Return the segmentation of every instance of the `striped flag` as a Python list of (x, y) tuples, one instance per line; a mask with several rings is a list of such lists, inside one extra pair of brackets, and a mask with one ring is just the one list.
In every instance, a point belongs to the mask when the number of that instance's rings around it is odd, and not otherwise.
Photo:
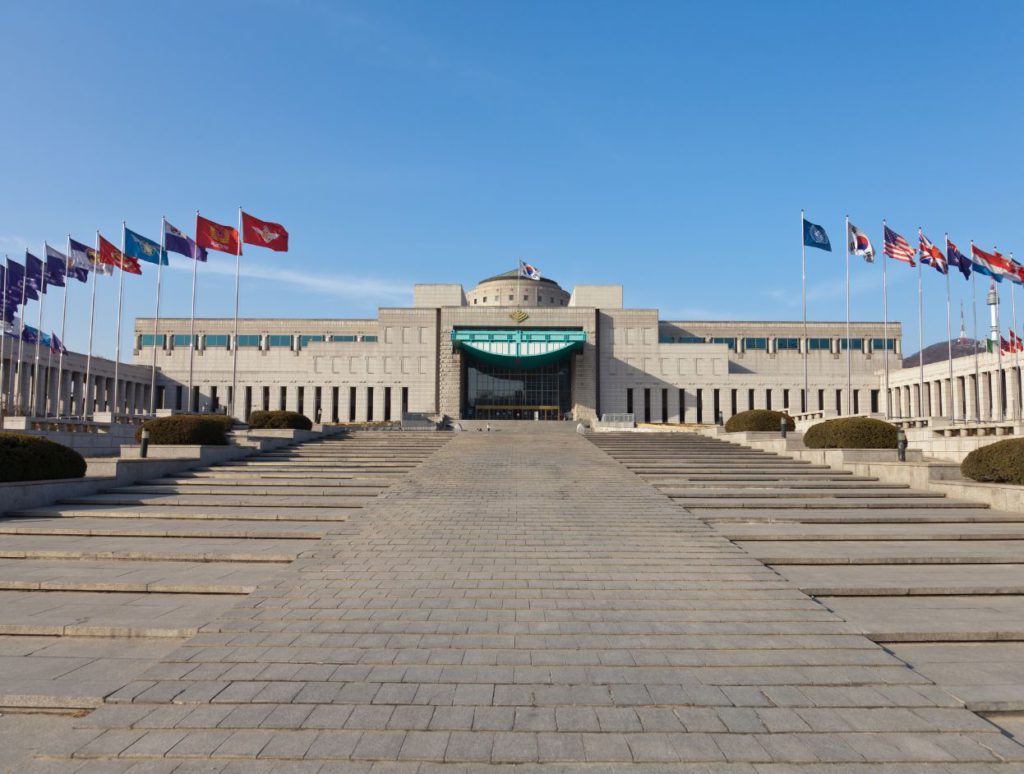
[(919, 251), (921, 255), (921, 263), (925, 265), (930, 265), (938, 271), (944, 274), (948, 273), (948, 263), (945, 255), (919, 230)]
[(883, 254), (893, 259), (907, 263), (912, 267), (916, 266), (914, 259), (915, 251), (905, 238), (894, 231), (887, 226), (884, 226), (884, 243)]
[(989, 276), (997, 282), (1002, 282), (1003, 276), (1012, 272), (1009, 261), (996, 251), (989, 253), (982, 250), (972, 243), (971, 250), (971, 258), (974, 270), (979, 273)]

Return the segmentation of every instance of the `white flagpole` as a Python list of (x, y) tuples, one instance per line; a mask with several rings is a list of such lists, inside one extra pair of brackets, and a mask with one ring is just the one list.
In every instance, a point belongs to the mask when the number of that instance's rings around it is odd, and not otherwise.
[(39, 368), (40, 342), (42, 334), (42, 326), (47, 284), (46, 279), (47, 264), (46, 255), (46, 244), (44, 240), (43, 262), (41, 268), (40, 303), (37, 320), (37, 329), (34, 356), (34, 362), (31, 375), (30, 412), (32, 416), (37, 416), (37, 395), (39, 388)]
[[(925, 417), (925, 387), (923, 353), (924, 345), (923, 322), (923, 282), (922, 265), (923, 261), (919, 257), (918, 266), (919, 323), (919, 404), (918, 408), (920, 417)], [(919, 227), (919, 244), (922, 231)]]
[(26, 296), (26, 290), (28, 282), (28, 253), (26, 249), (25, 270), (22, 285), (22, 293), (20, 323), (18, 355), (17, 370), (17, 394), (16, 403), (19, 412), (25, 412), (23, 388), (23, 358), (25, 319)]
[[(1011, 377), (1011, 385), (1013, 388), (1015, 405), (1014, 406), (1014, 418), (1020, 418), (1020, 412), (1021, 395), (1020, 384), (1019, 348), (1016, 344), (1017, 336), (1017, 329), (1015, 309), (1015, 283), (1011, 282), (1010, 286), (1012, 323), (1014, 334), (1013, 342), (1014, 366), (1014, 375), (1016, 382)], [(1013, 261), (1013, 254), (1011, 251), (1010, 255), (1011, 265)]]
[(946, 270), (945, 274), (946, 286), (947, 327), (948, 349), (949, 385), (949, 403), (950, 417), (951, 421), (955, 423), (956, 419), (955, 394), (953, 364), (952, 347), (950, 279), (949, 274), (950, 270), (948, 237), (948, 233), (944, 235), (945, 239)]
[[(972, 288), (973, 314), (973, 339), (975, 375), (975, 383), (974, 387), (975, 399), (975, 421), (980, 422), (981, 418), (980, 391), (980, 379), (979, 358), (977, 334), (978, 329), (977, 320), (976, 271), (972, 268), (971, 276)], [(971, 254), (973, 257), (973, 239), (970, 244)]]
[(86, 418), (92, 414), (93, 404), (91, 378), (91, 364), (92, 356), (97, 276), (101, 263), (99, 259), (99, 233), (97, 229), (96, 234), (96, 245), (94, 259), (91, 263), (92, 283), (90, 318), (89, 328), (85, 386), (83, 392), (83, 418)]
[[(996, 294), (997, 302), (995, 306), (996, 311), (995, 328), (997, 339), (993, 343), (997, 350), (998, 376), (997, 384), (998, 394), (999, 421), (1005, 420), (1005, 395), (1003, 383), (1004, 377), (1002, 358), (1002, 342), (1000, 312), (999, 308), (1001, 299), (999, 285), (993, 280), (990, 285)], [(998, 252), (996, 248), (993, 248), (994, 252)]]
[[(6, 391), (4, 387), (4, 352), (7, 335), (6, 333), (7, 323), (5, 315), (0, 320), (0, 417), (3, 416), (7, 401), (6, 398)], [(0, 303), (6, 306), (9, 268), (9, 257), (5, 254), (4, 276), (3, 283), (3, 294), (0, 298)]]
[(850, 262), (849, 239), (849, 216), (847, 215), (845, 219), (845, 223), (846, 227), (844, 235), (844, 240), (846, 244), (845, 256), (846, 260), (846, 338), (847, 360), (847, 414), (854, 413), (853, 404), (852, 379), (852, 352), (850, 334)]
[[(188, 390), (188, 403), (189, 411), (192, 412), (193, 376), (194, 371), (195, 339), (195, 312), (198, 254), (199, 248), (197, 244), (193, 249), (193, 266), (192, 289), (190, 331), (190, 340)], [(195, 215), (199, 216), (199, 211), (197, 210)]]
[(884, 232), (887, 226), (885, 218), (883, 220), (883, 252), (882, 257), (883, 279), (883, 341), (886, 419), (891, 419), (891, 403), (889, 377), (888, 323), (887, 308), (887, 256), (884, 249)]
[(807, 304), (806, 281), (806, 247), (804, 239), (804, 232), (805, 212), (801, 209), (801, 237), (802, 259), (802, 295), (803, 317), (803, 343), (804, 397), (802, 410), (806, 412), (810, 410), (808, 351), (809, 345), (807, 325)]
[(58, 366), (56, 412), (57, 417), (61, 416), (61, 403), (63, 395), (62, 384), (62, 379), (64, 348), (63, 344), (66, 330), (67, 301), (70, 282), (69, 274), (71, 255), (71, 237), (68, 233), (67, 248), (67, 252), (65, 256), (65, 285), (63, 297), (63, 305), (61, 331), (61, 346), (58, 355)]
[(232, 387), (229, 404), (229, 413), (233, 418), (235, 414), (237, 383), (238, 324), (240, 289), (240, 260), (242, 252), (242, 209), (239, 205), (238, 212), (238, 230), (237, 234), (238, 244), (236, 255), (236, 281), (233, 335), (232, 346)]
[(115, 357), (114, 366), (114, 401), (113, 412), (115, 416), (120, 413), (119, 367), (120, 359), (120, 338), (122, 315), (123, 285), (125, 269), (124, 270), (125, 256), (124, 258), (126, 224), (122, 220), (121, 254), (119, 260), (119, 276), (118, 309), (116, 329)]
[(157, 353), (158, 346), (161, 286), (162, 267), (165, 253), (165, 217), (161, 216), (160, 251), (158, 255), (157, 270), (155, 310), (151, 378), (151, 389), (150, 414), (155, 414)]

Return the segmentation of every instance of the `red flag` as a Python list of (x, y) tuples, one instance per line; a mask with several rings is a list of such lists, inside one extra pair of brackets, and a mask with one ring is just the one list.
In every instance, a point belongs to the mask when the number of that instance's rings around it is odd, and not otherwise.
[(1000, 350), (1002, 354), (1008, 354), (1012, 351), (1010, 345), (1006, 340), (1006, 339), (1000, 336)]
[(243, 212), (242, 216), (243, 230), (243, 242), (265, 247), (275, 251), (286, 252), (288, 248), (288, 231), (280, 224), (261, 220)]
[(198, 246), (232, 254), (241, 254), (241, 246), (237, 229), (222, 225), (197, 215), (196, 236), (195, 242)]
[(100, 250), (99, 254), (101, 263), (116, 267), (128, 273), (142, 275), (141, 267), (137, 259), (124, 255), (117, 247), (101, 236), (99, 238), (100, 246)]

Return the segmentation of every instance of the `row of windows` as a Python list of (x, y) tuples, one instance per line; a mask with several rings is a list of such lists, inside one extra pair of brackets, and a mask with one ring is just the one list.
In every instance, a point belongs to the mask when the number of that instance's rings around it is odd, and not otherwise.
[[(551, 304), (558, 302), (563, 306), (565, 305), (565, 299), (559, 299), (555, 297), (548, 297), (547, 302)], [(538, 295), (537, 298), (537, 303), (540, 304), (545, 302), (545, 297)], [(506, 299), (510, 302), (514, 302), (515, 298), (514, 294), (509, 294)], [(493, 301), (498, 304), (501, 300), (499, 296), (493, 296)], [(529, 294), (523, 294), (523, 301), (529, 301)], [(485, 296), (482, 299), (482, 303), (486, 304), (489, 297)], [(476, 304), (478, 303), (478, 299), (474, 298), (472, 303)]]
[[(683, 343), (687, 344), (708, 343), (708, 338), (693, 336), (661, 336), (658, 343)], [(742, 338), (744, 348), (749, 351), (768, 350), (770, 338), (762, 337)], [(800, 351), (800, 339), (792, 337), (774, 339), (777, 351)], [(808, 351), (831, 351), (833, 343), (832, 338), (808, 338)], [(885, 350), (896, 351), (896, 339), (870, 339), (872, 352)], [(850, 348), (861, 351), (864, 347), (864, 339), (858, 338), (838, 339), (840, 349), (844, 351)], [(711, 337), (710, 343), (726, 345), (730, 350), (736, 350), (738, 337)]]
[[(300, 347), (304, 347), (313, 342), (329, 341), (333, 343), (362, 341), (371, 343), (379, 341), (377, 335), (365, 335), (361, 337), (354, 335), (299, 335)], [(294, 337), (290, 335), (266, 335), (266, 344), (268, 348), (289, 348), (293, 346)], [(230, 340), (230, 335), (208, 334), (205, 338), (205, 348), (228, 348)], [(141, 347), (151, 347), (155, 345), (162, 348), (166, 346), (168, 335), (141, 334), (140, 339)], [(260, 347), (262, 336), (258, 335), (238, 335), (238, 348)], [(170, 336), (175, 348), (186, 348), (191, 345), (193, 337), (187, 334), (174, 334)], [(199, 335), (195, 335), (195, 345), (199, 347)]]

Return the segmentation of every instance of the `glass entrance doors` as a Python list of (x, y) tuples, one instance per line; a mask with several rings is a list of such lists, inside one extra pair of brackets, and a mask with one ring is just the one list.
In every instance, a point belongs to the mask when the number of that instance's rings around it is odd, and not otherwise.
[(468, 419), (489, 419), (556, 420), (570, 417), (572, 408), (571, 399), (570, 359), (567, 357), (558, 362), (529, 369), (518, 369), (492, 365), (467, 357), (463, 414)]

